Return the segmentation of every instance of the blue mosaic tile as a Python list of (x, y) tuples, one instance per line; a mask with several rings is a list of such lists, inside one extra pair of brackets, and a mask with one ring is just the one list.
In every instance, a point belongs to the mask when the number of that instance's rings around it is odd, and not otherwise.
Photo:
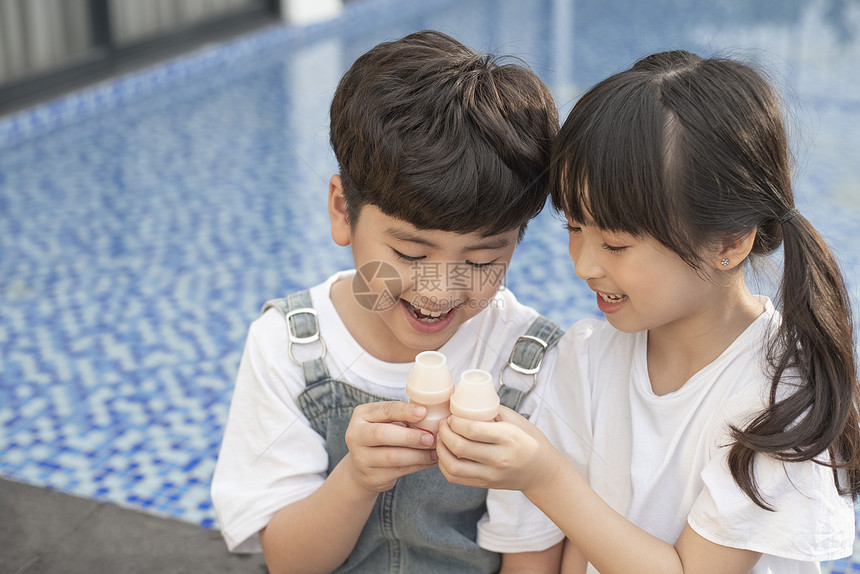
[[(476, 49), (519, 55), (549, 84), (564, 116), (585, 88), (652, 51), (672, 48), (739, 54), (760, 62), (773, 72), (792, 110), (790, 118), (798, 167), (796, 185), (799, 207), (830, 241), (844, 267), (854, 306), (860, 310), (860, 240), (860, 166), (854, 157), (860, 146), (860, 77), (855, 70), (860, 54), (860, 5), (790, 1), (695, 3), (664, 0), (638, 1), (484, 0), (405, 2), (377, 0), (350, 3), (340, 18), (304, 27), (272, 27), (93, 87), (0, 119), (0, 453), (0, 476), (217, 528), (208, 490), (247, 327), (265, 300), (314, 284), (350, 263), (350, 253), (330, 240), (326, 207), (327, 180), (337, 167), (328, 145), (328, 106), (338, 79), (351, 61), (376, 43), (429, 27), (448, 32)], [(548, 208), (533, 222), (514, 259), (506, 285), (521, 299), (564, 325), (597, 313), (591, 292), (574, 277), (561, 222)], [(860, 552), (851, 559), (824, 565), (824, 572), (858, 571)]]

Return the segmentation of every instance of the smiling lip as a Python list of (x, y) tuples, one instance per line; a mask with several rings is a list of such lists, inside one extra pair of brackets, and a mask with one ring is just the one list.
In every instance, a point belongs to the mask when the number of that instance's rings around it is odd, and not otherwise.
[(628, 301), (628, 297), (623, 294), (614, 294), (595, 290), (596, 294), (596, 299), (598, 307), (604, 314), (610, 314), (616, 312)]
[(458, 310), (456, 306), (446, 311), (424, 309), (414, 306), (405, 300), (400, 300), (410, 326), (418, 332), (431, 334), (440, 332), (446, 329), (451, 323)]

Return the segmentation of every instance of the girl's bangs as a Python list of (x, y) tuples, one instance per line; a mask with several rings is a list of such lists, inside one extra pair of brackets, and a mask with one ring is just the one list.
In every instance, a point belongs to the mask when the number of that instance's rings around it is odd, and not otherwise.
[[(563, 146), (559, 146), (558, 166), (554, 171), (554, 202), (573, 220), (605, 229), (639, 236), (649, 234), (659, 238), (668, 224), (670, 207), (664, 183), (663, 133), (664, 115), (648, 98), (642, 98), (632, 106), (629, 94), (610, 94), (603, 98), (588, 98), (577, 104), (562, 129)], [(589, 109), (597, 106), (599, 100), (599, 110)]]

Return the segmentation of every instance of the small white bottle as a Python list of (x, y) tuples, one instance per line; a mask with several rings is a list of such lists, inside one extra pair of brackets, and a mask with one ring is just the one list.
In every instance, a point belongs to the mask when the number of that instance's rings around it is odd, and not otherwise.
[(493, 421), (499, 413), (500, 399), (494, 387), (491, 373), (477, 368), (464, 371), (450, 400), (450, 410), (453, 415), (478, 421)]
[(425, 406), (427, 410), (427, 416), (421, 421), (411, 425), (424, 430), (436, 434), (441, 420), (450, 415), (449, 404), (450, 398), (454, 389), (454, 380), (447, 366), (447, 360), (444, 354), (436, 351), (426, 351), (418, 354), (415, 360), (415, 364), (407, 378), (406, 390), (411, 402)]

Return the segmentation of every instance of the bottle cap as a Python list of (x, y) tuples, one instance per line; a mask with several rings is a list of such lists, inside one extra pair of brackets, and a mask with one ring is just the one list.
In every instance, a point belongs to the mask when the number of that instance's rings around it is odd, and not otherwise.
[(408, 395), (413, 402), (424, 404), (434, 404), (448, 401), (454, 388), (453, 378), (447, 366), (447, 361), (445, 355), (437, 351), (426, 351), (416, 355), (415, 364), (407, 378), (406, 390)]
[(499, 411), (500, 399), (494, 388), (491, 374), (485, 370), (477, 369), (471, 369), (464, 372), (450, 400), (450, 409), (452, 414), (474, 420), (489, 421), (494, 420)]

